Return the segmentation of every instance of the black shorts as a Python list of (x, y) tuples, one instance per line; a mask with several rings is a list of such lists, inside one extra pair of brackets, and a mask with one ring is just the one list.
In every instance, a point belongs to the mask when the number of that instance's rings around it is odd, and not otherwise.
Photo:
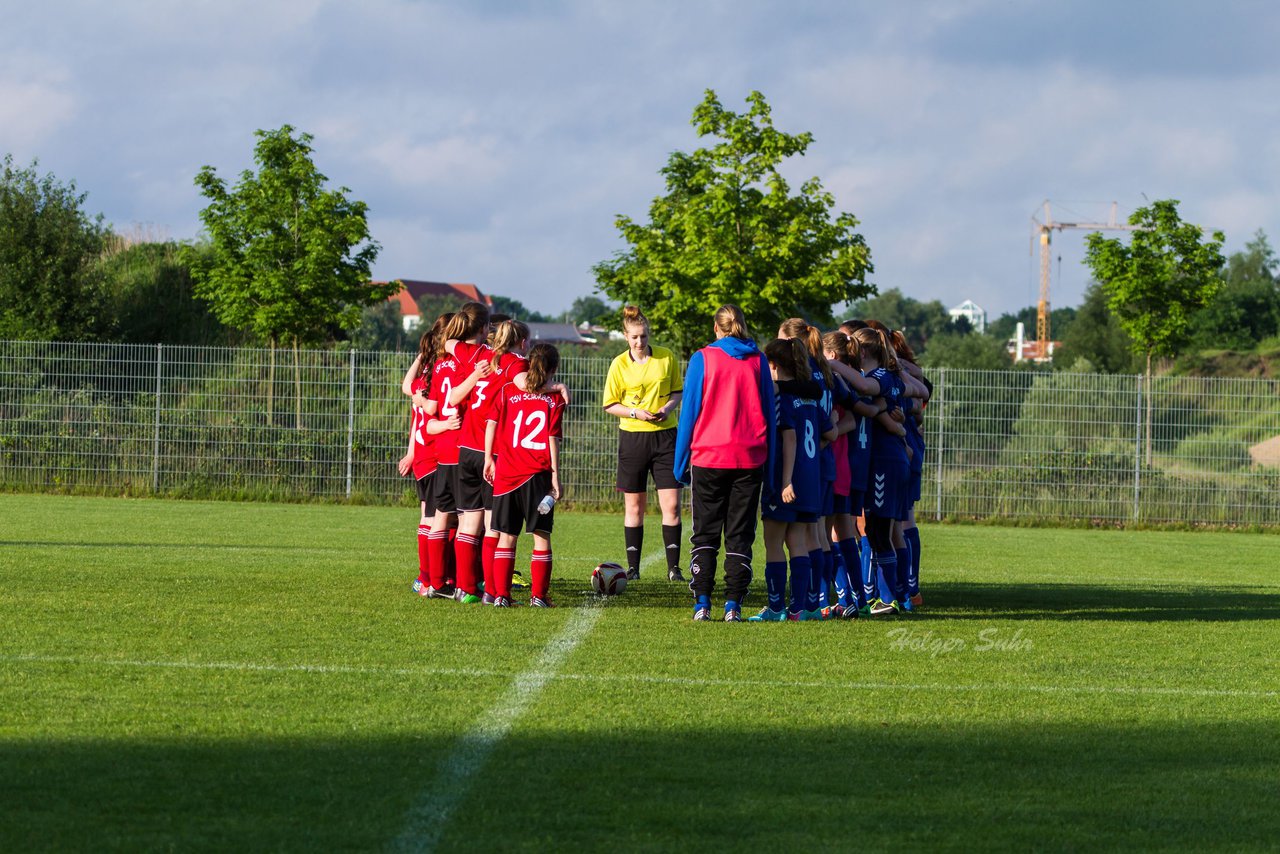
[(416, 487), (418, 499), (425, 507), (423, 516), (434, 516), (436, 503), (433, 489), (434, 487), (435, 471), (434, 471), (416, 480)]
[(676, 429), (666, 429), (654, 431), (619, 431), (618, 466), (616, 484), (617, 489), (625, 493), (646, 493), (650, 474), (657, 489), (673, 489), (681, 487), (674, 473)]
[(456, 464), (439, 464), (435, 473), (434, 482), (434, 491), (435, 507), (438, 512), (453, 513), (457, 512), (456, 487)]
[(498, 532), (517, 536), (522, 532), (551, 534), (553, 528), (555, 508), (545, 515), (538, 513), (537, 507), (544, 497), (551, 492), (551, 472), (540, 472), (511, 492), (494, 496), (490, 528)]
[(458, 512), (488, 510), (492, 508), (492, 486), (483, 478), (484, 458), (483, 452), (468, 448), (460, 448), (458, 465), (456, 469), (456, 501)]

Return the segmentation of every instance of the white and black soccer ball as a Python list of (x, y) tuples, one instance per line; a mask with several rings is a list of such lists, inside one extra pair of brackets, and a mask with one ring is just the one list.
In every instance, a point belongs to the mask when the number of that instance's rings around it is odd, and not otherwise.
[(592, 589), (598, 594), (605, 596), (613, 596), (623, 593), (627, 584), (627, 573), (625, 568), (615, 562), (603, 562), (595, 567), (591, 576)]

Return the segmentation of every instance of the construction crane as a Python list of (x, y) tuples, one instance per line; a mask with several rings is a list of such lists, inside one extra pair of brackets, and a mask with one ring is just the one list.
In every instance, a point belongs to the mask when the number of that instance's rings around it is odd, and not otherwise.
[(1031, 215), (1033, 242), (1038, 237), (1040, 248), (1040, 293), (1037, 309), (1037, 360), (1047, 360), (1050, 356), (1050, 256), (1051, 234), (1052, 230), (1121, 231), (1137, 231), (1141, 227), (1117, 222), (1117, 203), (1112, 201), (1109, 222), (1071, 222), (1055, 221), (1052, 217), (1050, 201), (1046, 199), (1043, 203), (1043, 222), (1038, 218), (1036, 212)]

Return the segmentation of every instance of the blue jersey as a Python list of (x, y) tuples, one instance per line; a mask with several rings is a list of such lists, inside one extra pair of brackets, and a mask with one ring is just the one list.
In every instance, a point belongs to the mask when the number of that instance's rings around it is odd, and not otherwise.
[[(851, 481), (851, 491), (866, 492), (871, 449), (871, 432), (873, 428), (872, 420), (854, 412), (855, 423), (852, 431), (847, 435), (849, 462)], [(871, 398), (862, 397), (855, 399), (870, 406), (873, 402)]]
[[(826, 385), (824, 376), (815, 358), (811, 356), (810, 361), (812, 379), (822, 387), (822, 395), (818, 402), (822, 420), (820, 433), (826, 431), (831, 423), (831, 417), (835, 403), (832, 391)], [(823, 483), (834, 483), (836, 476), (836, 469), (834, 449), (828, 445), (820, 449), (821, 475)], [(838, 382), (840, 378), (832, 376)]]
[(907, 442), (911, 446), (913, 454), (910, 463), (911, 472), (916, 475), (922, 472), (925, 450), (925, 445), (921, 427), (914, 416), (909, 414), (904, 425), (907, 433)]
[(781, 391), (775, 398), (777, 411), (775, 422), (777, 433), (774, 446), (780, 450), (775, 455), (773, 469), (766, 480), (762, 494), (762, 500), (765, 506), (782, 504), (781, 493), (785, 483), (782, 478), (783, 472), (782, 435), (784, 431), (792, 431), (795, 436), (795, 460), (790, 481), (796, 495), (795, 501), (785, 506), (797, 513), (817, 513), (821, 507), (823, 488), (820, 459), (821, 413), (819, 403)]
[[(900, 378), (885, 368), (881, 367), (870, 372), (867, 376), (877, 381), (879, 385), (879, 395), (887, 402), (887, 413), (902, 409), (905, 387)], [(878, 457), (900, 458), (906, 462), (905, 444), (901, 438), (887, 431), (877, 420), (873, 420), (871, 446), (871, 456)]]

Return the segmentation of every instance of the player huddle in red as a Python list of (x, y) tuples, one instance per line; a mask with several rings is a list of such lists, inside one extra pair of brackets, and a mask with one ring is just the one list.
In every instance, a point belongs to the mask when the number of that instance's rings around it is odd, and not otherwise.
[(554, 501), (560, 497), (559, 444), (567, 389), (551, 382), (560, 360), (556, 348), (541, 342), (530, 347), (528, 326), (507, 318), (493, 325), (486, 306), (472, 302), (438, 318), (420, 342), (420, 352), (407, 373), (401, 390), (412, 396), (414, 413), (407, 452), (398, 464), (401, 474), (414, 473), (422, 512), (418, 530), (419, 573), (412, 589), (423, 596), (511, 608), (513, 589), (523, 585), (515, 573), (515, 541), (523, 529), (533, 534), (534, 546), (529, 575), (530, 606), (552, 607), (548, 595), (552, 565), (551, 534), (554, 523)]

